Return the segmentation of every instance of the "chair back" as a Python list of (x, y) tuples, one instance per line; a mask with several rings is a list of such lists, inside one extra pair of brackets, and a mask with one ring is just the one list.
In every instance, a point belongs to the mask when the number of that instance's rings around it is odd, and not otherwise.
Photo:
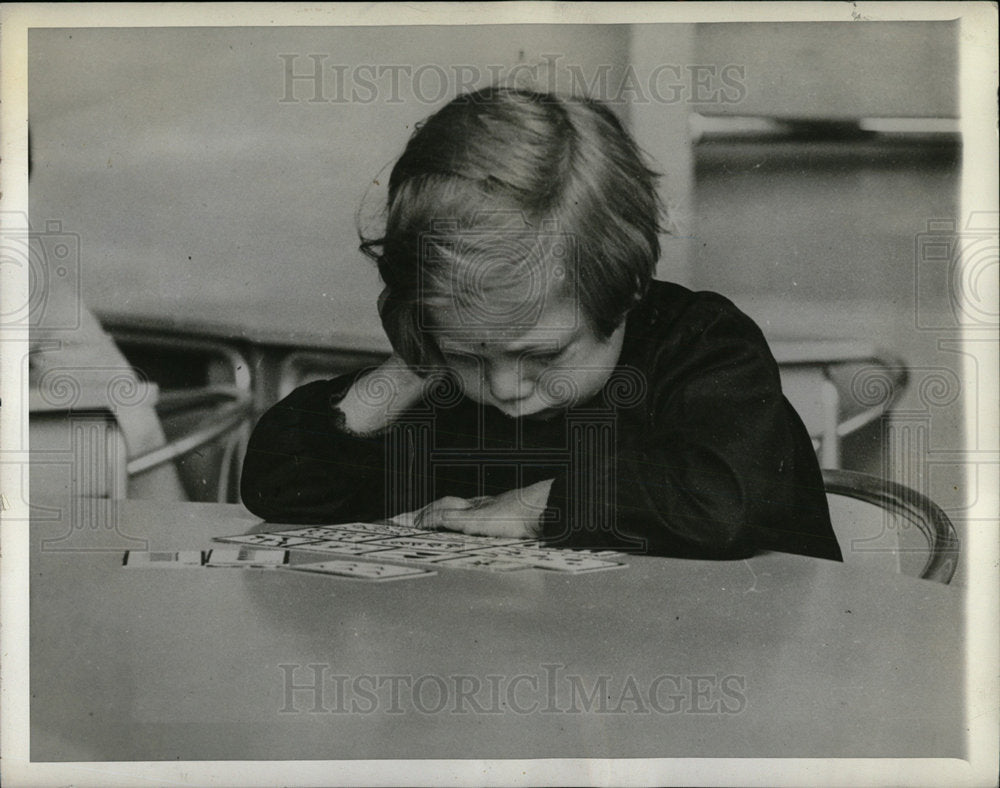
[(168, 441), (154, 450), (131, 455), (127, 467), (131, 487), (151, 473), (165, 467), (176, 468), (187, 499), (197, 501), (238, 502), (238, 481), (244, 453), (255, 414), (254, 388), (250, 364), (234, 343), (194, 337), (159, 333), (155, 331), (115, 327), (115, 339), (132, 363), (161, 385), (157, 413)]
[[(863, 349), (848, 354), (834, 342), (831, 347), (810, 348), (812, 343), (807, 343), (800, 348), (782, 347), (779, 368), (783, 393), (801, 418), (809, 433), (822, 468), (841, 468), (841, 445), (844, 438), (857, 432), (889, 412), (907, 384), (908, 370), (904, 362), (890, 355)], [(828, 354), (824, 361), (823, 352)]]
[(808, 430), (822, 467), (838, 468), (840, 464), (840, 441), (838, 433), (839, 401), (839, 392), (826, 375), (824, 368), (817, 365), (797, 364), (783, 366), (779, 368), (783, 393), (800, 417)]
[(827, 469), (822, 472), (833, 525), (846, 564), (905, 574), (947, 584), (954, 575), (959, 555), (959, 542), (953, 525), (945, 513), (932, 501), (909, 487), (859, 472)]

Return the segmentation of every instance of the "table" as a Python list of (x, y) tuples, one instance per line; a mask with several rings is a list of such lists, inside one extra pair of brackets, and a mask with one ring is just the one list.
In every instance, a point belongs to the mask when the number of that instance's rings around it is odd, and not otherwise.
[(247, 343), (256, 346), (274, 346), (321, 350), (350, 350), (362, 353), (389, 353), (391, 347), (381, 327), (375, 305), (378, 288), (370, 296), (341, 298), (333, 305), (300, 300), (292, 302), (271, 299), (265, 302), (251, 303), (240, 300), (215, 301), (190, 299), (165, 305), (159, 293), (138, 301), (132, 299), (127, 310), (111, 308), (99, 309), (99, 317), (103, 325), (110, 328), (198, 336), (217, 340)]
[[(628, 568), (577, 576), (537, 570), (500, 574), (450, 569), (430, 578), (375, 584), (282, 570), (122, 568), (123, 549), (206, 549), (212, 537), (259, 530), (263, 524), (239, 505), (57, 499), (47, 502), (48, 519), (31, 524), (31, 760), (115, 760), (638, 757), (964, 757), (962, 596), (960, 590), (901, 576), (863, 571), (816, 559), (773, 553), (738, 562), (704, 562), (632, 555)], [(298, 552), (295, 560), (321, 560)]]
[(44, 330), (35, 333), (28, 368), (29, 392), (31, 480), (35, 489), (62, 489), (73, 494), (120, 498), (130, 494), (164, 498), (185, 496), (174, 466), (157, 466), (140, 475), (131, 473), (130, 463), (162, 447), (166, 441), (156, 410), (160, 395), (158, 386), (134, 370), (88, 312), (81, 328), (68, 338), (48, 336)]
[(72, 489), (75, 494), (96, 496), (125, 497), (127, 485), (126, 466), (128, 454), (127, 439), (140, 447), (144, 442), (157, 396), (157, 386), (140, 380), (126, 368), (89, 367), (82, 364), (58, 366), (60, 361), (72, 361), (63, 354), (50, 353), (46, 360), (50, 367), (29, 387), (28, 402), (30, 425), (32, 484), (43, 489)]

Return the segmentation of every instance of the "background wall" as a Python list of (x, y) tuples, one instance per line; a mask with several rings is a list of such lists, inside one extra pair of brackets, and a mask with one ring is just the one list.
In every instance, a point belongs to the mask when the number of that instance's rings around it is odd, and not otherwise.
[[(29, 109), (35, 155), (30, 208), (35, 227), (57, 218), (65, 231), (81, 233), (83, 297), (97, 312), (230, 319), (267, 327), (296, 321), (381, 343), (381, 331), (373, 306), (378, 290), (375, 269), (356, 250), (355, 214), (366, 193), (372, 205), (385, 197), (378, 187), (418, 121), (455, 96), (458, 84), (483, 87), (498, 78), (538, 79), (542, 85), (617, 84), (629, 53), (627, 26), (507, 26), (447, 28), (134, 29), (32, 30), (29, 45)], [(314, 74), (319, 63), (322, 82), (288, 76)]]
[(739, 102), (715, 104), (711, 114), (804, 119), (909, 118), (957, 117), (957, 22), (840, 22), (836, 23), (722, 23), (697, 25), (696, 63), (734, 63), (746, 68), (747, 89)]
[[(960, 140), (947, 121), (957, 117), (956, 25), (952, 23), (698, 25), (695, 34), (695, 63), (737, 63), (746, 69), (745, 93), (739, 102), (720, 102), (699, 108), (692, 194), (695, 235), (691, 242), (687, 278), (690, 287), (724, 292), (756, 320), (770, 337), (808, 336), (861, 338), (904, 362), (910, 378), (888, 421), (877, 423), (846, 441), (843, 465), (899, 481), (928, 495), (950, 513), (963, 540), (967, 532), (965, 507), (978, 483), (963, 461), (963, 362), (952, 298), (958, 285), (947, 273), (947, 262), (930, 262), (924, 257), (929, 225), (943, 220), (958, 227)], [(845, 395), (865, 390), (865, 366), (843, 369), (840, 384)], [(965, 580), (961, 566), (955, 582)]]

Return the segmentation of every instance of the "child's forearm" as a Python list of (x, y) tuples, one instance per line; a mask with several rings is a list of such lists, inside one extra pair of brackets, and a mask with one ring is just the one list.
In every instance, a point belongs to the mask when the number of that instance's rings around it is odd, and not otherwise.
[(425, 381), (413, 372), (395, 353), (380, 366), (356, 380), (338, 405), (345, 418), (344, 426), (351, 432), (357, 434), (366, 434), (379, 431), (391, 424), (400, 413), (417, 402), (420, 397)]

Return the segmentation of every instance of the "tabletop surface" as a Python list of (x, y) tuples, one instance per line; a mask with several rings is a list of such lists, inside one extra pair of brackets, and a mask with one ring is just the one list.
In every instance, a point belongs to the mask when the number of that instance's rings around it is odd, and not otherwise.
[[(237, 505), (59, 499), (37, 506), (31, 528), (31, 760), (116, 760), (635, 757), (964, 757), (962, 590), (897, 575), (868, 572), (821, 560), (775, 553), (735, 562), (706, 562), (630, 555), (627, 568), (578, 576), (537, 569), (500, 574), (454, 569), (426, 578), (379, 584), (283, 570), (229, 569), (130, 569), (121, 565), (124, 550), (209, 549), (214, 537), (263, 529), (259, 520)], [(295, 561), (322, 559), (295, 552)]]

